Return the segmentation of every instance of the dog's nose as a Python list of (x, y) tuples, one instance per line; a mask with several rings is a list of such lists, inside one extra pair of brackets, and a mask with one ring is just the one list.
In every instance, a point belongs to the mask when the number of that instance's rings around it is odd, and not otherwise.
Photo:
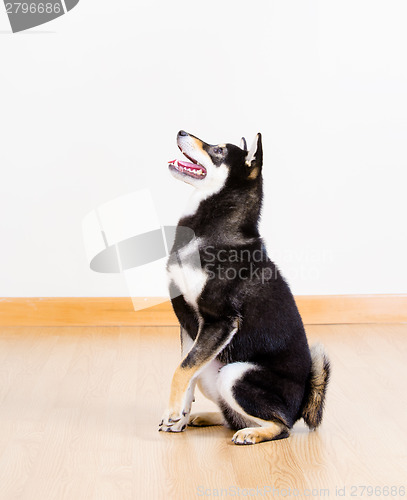
[(183, 130), (181, 130), (178, 132), (178, 136), (186, 136), (189, 134)]

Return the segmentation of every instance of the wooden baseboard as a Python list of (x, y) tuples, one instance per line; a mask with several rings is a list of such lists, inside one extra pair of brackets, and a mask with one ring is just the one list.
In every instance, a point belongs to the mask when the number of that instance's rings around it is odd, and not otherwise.
[[(106, 298), (76, 298), (0, 298), (0, 326), (145, 326), (169, 326), (178, 324), (177, 320), (168, 301), (158, 304), (155, 298), (138, 299), (136, 304), (139, 310), (135, 311), (131, 298), (124, 297)], [(333, 295), (329, 296), (297, 296), (296, 301), (305, 324), (377, 323), (402, 323), (407, 322), (407, 295)]]

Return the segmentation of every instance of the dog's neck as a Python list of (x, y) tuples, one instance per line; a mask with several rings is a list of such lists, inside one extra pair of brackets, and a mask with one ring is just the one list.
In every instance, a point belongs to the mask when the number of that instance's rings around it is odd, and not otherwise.
[(262, 199), (262, 182), (260, 178), (244, 187), (225, 186), (219, 191), (214, 193), (198, 190), (194, 191), (180, 220), (179, 225), (191, 228), (197, 237), (233, 243), (249, 241), (259, 237), (258, 226), (260, 215)]

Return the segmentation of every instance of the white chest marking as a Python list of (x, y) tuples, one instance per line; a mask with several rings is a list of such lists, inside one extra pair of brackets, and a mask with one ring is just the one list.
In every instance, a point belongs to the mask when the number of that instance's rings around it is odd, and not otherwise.
[(208, 278), (208, 275), (202, 270), (200, 261), (199, 250), (199, 239), (196, 239), (187, 245), (178, 252), (178, 262), (170, 265), (168, 271), (168, 276), (169, 280), (174, 282), (183, 295), (187, 303), (197, 310), (197, 302)]

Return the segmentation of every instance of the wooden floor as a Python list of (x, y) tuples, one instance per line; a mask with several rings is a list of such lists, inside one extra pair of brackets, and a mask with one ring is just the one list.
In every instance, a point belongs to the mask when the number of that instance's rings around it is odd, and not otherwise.
[[(192, 428), (181, 434), (158, 433), (158, 425), (168, 397), (171, 375), (179, 360), (178, 329), (173, 327), (97, 327), (2, 327), (0, 331), (0, 499), (174, 499), (246, 497), (292, 497), (334, 497), (343, 492), (343, 498), (366, 498), (368, 490), (362, 491), (361, 487), (407, 487), (407, 410), (405, 385), (407, 380), (407, 325), (320, 325), (306, 327), (310, 341), (322, 340), (332, 360), (333, 372), (323, 426), (311, 434), (301, 422), (296, 425), (289, 439), (252, 446), (236, 446), (231, 443), (232, 431), (222, 427)], [(194, 410), (211, 410), (213, 405), (199, 394)], [(380, 498), (384, 490), (375, 490), (374, 498)]]

